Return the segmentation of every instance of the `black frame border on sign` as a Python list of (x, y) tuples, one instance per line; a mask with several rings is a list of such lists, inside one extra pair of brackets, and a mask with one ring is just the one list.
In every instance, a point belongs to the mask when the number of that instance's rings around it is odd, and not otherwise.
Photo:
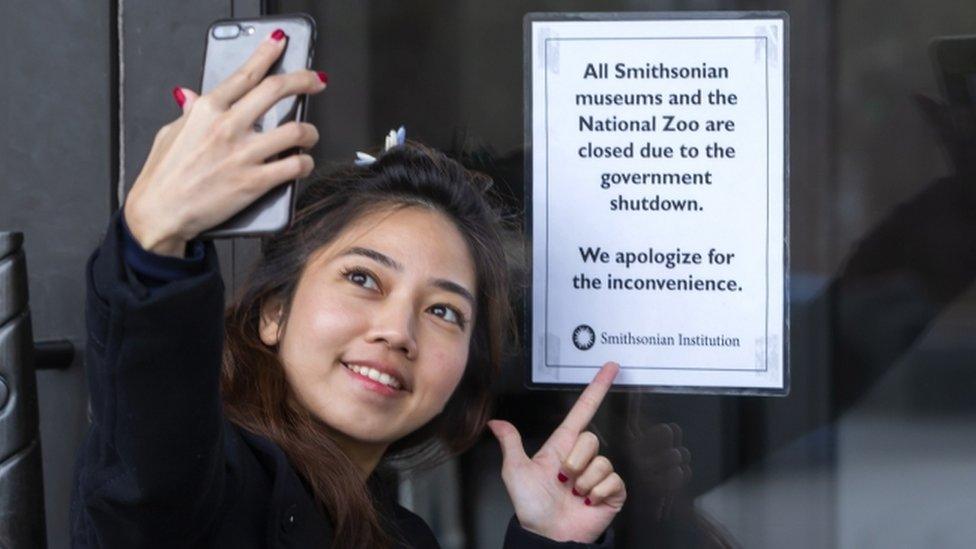
[[(523, 65), (524, 177), (524, 238), (530, 285), (523, 297), (524, 315), (523, 340), (528, 342), (524, 349), (528, 362), (522, 379), (526, 388), (540, 390), (576, 390), (585, 383), (558, 383), (534, 382), (532, 378), (534, 356), (538, 343), (533, 338), (533, 322), (534, 318), (532, 281), (534, 271), (533, 248), (533, 71), (533, 57), (532, 26), (534, 22), (602, 21), (706, 20), (767, 19), (783, 21), (783, 174), (784, 178), (783, 257), (784, 264), (782, 353), (783, 357), (783, 386), (771, 388), (741, 387), (733, 386), (615, 385), (612, 391), (755, 396), (785, 396), (789, 394), (790, 382), (790, 308), (789, 295), (790, 281), (789, 182), (790, 176), (789, 107), (789, 60), (790, 54), (788, 13), (781, 11), (714, 11), (710, 12), (621, 12), (527, 13), (523, 20)], [(628, 367), (644, 370), (688, 370), (693, 368), (649, 367)], [(695, 370), (734, 371), (765, 371), (753, 368), (743, 369), (731, 369), (695, 368)], [(572, 366), (572, 368), (593, 369), (594, 375), (601, 365), (588, 366)], [(770, 274), (767, 261), (766, 278)], [(767, 254), (769, 249), (767, 229)], [(768, 310), (767, 306), (767, 334), (768, 330)]]

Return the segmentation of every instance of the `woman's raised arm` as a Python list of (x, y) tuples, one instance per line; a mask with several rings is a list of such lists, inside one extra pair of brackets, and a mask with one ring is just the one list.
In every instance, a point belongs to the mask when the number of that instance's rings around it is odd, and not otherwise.
[(223, 286), (213, 243), (202, 244), (203, 257), (181, 276), (148, 287), (123, 257), (127, 237), (162, 261), (181, 261), (187, 241), (239, 211), (274, 185), (309, 173), (312, 162), (306, 154), (265, 162), (267, 158), (294, 147), (309, 148), (319, 137), (311, 125), (292, 123), (262, 135), (251, 130), (253, 121), (284, 96), (322, 91), (324, 85), (313, 71), (263, 78), (281, 52), (285, 41), (269, 38), (240, 70), (211, 93), (200, 97), (186, 90), (183, 116), (159, 131), (146, 163), (123, 209), (132, 236), (126, 235), (121, 213), (115, 213), (103, 243), (90, 257), (88, 270), (86, 371), (89, 385), (92, 424), (78, 457), (72, 506), (72, 536), (76, 547), (178, 547), (202, 544), (217, 527), (222, 508), (235, 499), (234, 453), (225, 450), (238, 442), (229, 435), (220, 400), (219, 380), (223, 341)]

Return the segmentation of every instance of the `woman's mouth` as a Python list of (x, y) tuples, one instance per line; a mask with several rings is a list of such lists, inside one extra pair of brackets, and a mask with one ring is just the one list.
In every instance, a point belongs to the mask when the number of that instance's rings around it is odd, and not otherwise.
[(382, 394), (391, 395), (398, 394), (403, 392), (400, 382), (394, 377), (370, 367), (342, 362), (341, 364), (351, 373), (369, 388)]

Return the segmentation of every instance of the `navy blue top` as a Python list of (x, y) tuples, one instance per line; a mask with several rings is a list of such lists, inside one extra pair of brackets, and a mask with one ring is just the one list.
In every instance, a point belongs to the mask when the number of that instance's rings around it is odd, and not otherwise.
[(141, 246), (132, 234), (125, 220), (124, 213), (120, 211), (120, 223), (122, 227), (123, 247), (123, 257), (125, 262), (147, 287), (157, 287), (169, 282), (198, 274), (204, 269), (204, 243), (199, 240), (192, 240), (187, 244), (184, 258), (179, 258), (157, 254), (146, 250)]

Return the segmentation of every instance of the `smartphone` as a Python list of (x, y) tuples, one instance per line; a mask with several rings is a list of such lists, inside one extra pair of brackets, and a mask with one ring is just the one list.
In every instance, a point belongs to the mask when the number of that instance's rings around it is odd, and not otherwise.
[[(205, 95), (232, 74), (249, 58), (261, 41), (279, 27), (286, 33), (288, 42), (282, 55), (269, 71), (268, 75), (286, 73), (311, 67), (316, 31), (314, 19), (304, 14), (217, 20), (208, 28), (200, 91)], [(217, 226), (200, 234), (202, 238), (222, 238), (264, 235), (282, 230), (290, 224), (294, 208), (296, 181), (291, 181), (276, 187), (234, 216)], [(287, 97), (278, 102), (262, 117), (255, 121), (255, 131), (266, 132), (290, 121), (305, 121), (307, 112), (307, 95)], [(285, 157), (298, 151), (290, 150), (278, 156)]]
[(962, 106), (971, 106), (976, 105), (976, 35), (966, 36), (936, 37), (931, 43), (930, 50), (942, 93), (945, 99), (951, 104)]

